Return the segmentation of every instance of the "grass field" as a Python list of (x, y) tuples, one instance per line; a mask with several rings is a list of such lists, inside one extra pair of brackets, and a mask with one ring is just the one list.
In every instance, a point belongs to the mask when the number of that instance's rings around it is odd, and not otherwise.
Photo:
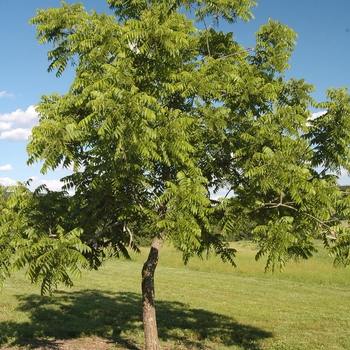
[[(164, 247), (156, 274), (156, 303), (160, 341), (163, 349), (210, 349), (214, 350), (229, 349), (328, 349), (350, 349), (350, 269), (334, 269), (330, 258), (321, 251), (311, 260), (297, 264), (289, 263), (284, 273), (264, 274), (264, 262), (254, 262), (255, 246), (247, 241), (234, 244), (238, 251), (237, 268), (233, 268), (214, 257), (208, 260), (192, 259), (187, 266), (183, 266), (180, 254), (172, 248)], [(60, 289), (54, 297), (40, 297), (38, 286), (33, 286), (18, 273), (5, 284), (0, 301), (0, 349), (142, 349), (143, 339), (140, 286), (142, 264), (149, 250), (143, 248), (140, 255), (132, 254), (132, 261), (111, 260), (99, 271), (84, 272), (83, 279), (77, 280), (73, 289)]]

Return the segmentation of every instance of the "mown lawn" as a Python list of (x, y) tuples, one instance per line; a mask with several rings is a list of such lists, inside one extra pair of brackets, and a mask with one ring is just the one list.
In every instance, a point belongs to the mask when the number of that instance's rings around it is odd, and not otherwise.
[[(264, 274), (264, 262), (254, 262), (255, 246), (249, 242), (235, 243), (238, 250), (237, 268), (233, 268), (214, 257), (208, 260), (192, 259), (187, 266), (183, 266), (180, 254), (172, 248), (164, 247), (156, 274), (156, 292), (159, 333), (163, 349), (210, 349), (214, 350), (229, 349), (350, 349), (350, 269), (333, 269), (331, 260), (322, 250), (311, 260), (297, 264), (289, 263), (284, 273)], [(77, 281), (72, 289), (60, 289), (54, 297), (40, 297), (38, 286), (31, 286), (19, 273), (6, 283), (0, 299), (0, 345), (4, 349), (142, 349), (143, 339), (140, 286), (141, 268), (149, 250), (143, 248), (140, 255), (132, 254), (132, 261), (109, 260), (100, 271), (85, 272), (82, 279)]]

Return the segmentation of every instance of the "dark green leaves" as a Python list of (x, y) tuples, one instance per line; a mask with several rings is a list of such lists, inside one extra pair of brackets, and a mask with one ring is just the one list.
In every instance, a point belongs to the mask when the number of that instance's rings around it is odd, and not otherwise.
[[(220, 30), (220, 21), (234, 22), (252, 18), (251, 7), (256, 4), (249, 0), (203, 0), (197, 1), (107, 0), (116, 16), (86, 12), (81, 4), (39, 11), (31, 23), (36, 25), (38, 41), (54, 45), (48, 54), (49, 68), (60, 76), (71, 62), (75, 67), (75, 76), (67, 93), (43, 96), (37, 108), (41, 124), (34, 128), (28, 148), (29, 164), (42, 160), (42, 173), (61, 166), (73, 168), (72, 174), (62, 179), (64, 188), (76, 191), (71, 198), (48, 191), (31, 194), (22, 186), (18, 187), (4, 207), (0, 237), (2, 262), (0, 279), (6, 279), (14, 268), (28, 267), (27, 274), (32, 281), (42, 281), (42, 292), (48, 292), (59, 282), (71, 285), (70, 275), (79, 273), (81, 267), (98, 268), (107, 257), (128, 257), (128, 248), (137, 250), (136, 242), (151, 237), (165, 237), (181, 250), (185, 263), (193, 255), (201, 256), (212, 250), (234, 266), (235, 251), (228, 246), (227, 238), (244, 234), (255, 239), (260, 248), (257, 258), (267, 257), (267, 268), (283, 267), (289, 259), (310, 258), (314, 251), (313, 238), (323, 237), (326, 246), (334, 256), (336, 265), (349, 265), (349, 241), (345, 222), (349, 217), (350, 199), (337, 186), (335, 171), (338, 175), (343, 168), (349, 170), (349, 112), (350, 100), (346, 88), (328, 90), (328, 101), (318, 104), (310, 97), (314, 88), (303, 80), (283, 79), (297, 37), (294, 31), (277, 21), (269, 20), (256, 34), (256, 47), (248, 49), (235, 41), (233, 26), (227, 33)], [(184, 9), (193, 14), (204, 30), (197, 29), (195, 21), (187, 19)], [(314, 106), (326, 112), (313, 120), (310, 111)], [(220, 190), (230, 194), (227, 199), (213, 198)]]
[(1, 215), (0, 240), (1, 244), (0, 255), (1, 260), (0, 277), (1, 285), (5, 277), (9, 277), (13, 271), (23, 268), (26, 269), (26, 276), (34, 283), (40, 283), (42, 294), (53, 293), (59, 282), (67, 286), (72, 285), (71, 276), (79, 276), (82, 268), (87, 266), (87, 261), (83, 255), (91, 249), (79, 239), (82, 231), (79, 227), (74, 228), (74, 223), (67, 220), (68, 198), (59, 193), (50, 192), (30, 193), (22, 184), (11, 189), (11, 194), (6, 204), (6, 208), (2, 210)]
[[(345, 89), (328, 91), (329, 101), (317, 105), (310, 95), (314, 88), (303, 80), (283, 80), (295, 44), (296, 32), (277, 21), (269, 20), (256, 34), (255, 49), (246, 49), (234, 40), (233, 31), (225, 33), (216, 29), (222, 18), (232, 24), (238, 19), (248, 20), (252, 18), (251, 7), (256, 4), (251, 1), (197, 1), (109, 0), (108, 4), (115, 12), (117, 20), (110, 16), (85, 13), (81, 5), (69, 6), (65, 4), (59, 9), (40, 10), (31, 23), (37, 24), (39, 41), (54, 43), (54, 49), (49, 52), (50, 68), (61, 74), (70, 59), (76, 63), (76, 76), (67, 95), (44, 96), (38, 107), (41, 123), (33, 131), (33, 138), (28, 146), (29, 162), (44, 160), (43, 171), (60, 166), (74, 165), (74, 173), (65, 179), (68, 187), (76, 187), (74, 202), (84, 208), (80, 222), (96, 209), (95, 221), (100, 223), (84, 233), (91, 238), (98, 232), (100, 246), (126, 247), (127, 235), (120, 232), (119, 223), (126, 222), (137, 228), (144, 219), (157, 235), (162, 231), (183, 251), (185, 261), (194, 254), (201, 254), (206, 249), (213, 249), (231, 262), (234, 253), (226, 249), (223, 236), (241, 232), (244, 224), (249, 227), (261, 247), (259, 256), (267, 255), (267, 267), (282, 266), (290, 258), (309, 258), (313, 253), (312, 239), (320, 235), (326, 235), (341, 224), (337, 212), (348, 215), (346, 202), (329, 171), (340, 172), (342, 168), (349, 169), (348, 96)], [(211, 201), (209, 189), (230, 191), (231, 197), (224, 201)], [(204, 24), (204, 30), (199, 30), (180, 11), (183, 7), (195, 14), (196, 19)], [(310, 108), (315, 107), (328, 111), (318, 119), (310, 120)], [(117, 240), (113, 240), (108, 233), (111, 224)], [(105, 217), (99, 207), (106, 208)]]

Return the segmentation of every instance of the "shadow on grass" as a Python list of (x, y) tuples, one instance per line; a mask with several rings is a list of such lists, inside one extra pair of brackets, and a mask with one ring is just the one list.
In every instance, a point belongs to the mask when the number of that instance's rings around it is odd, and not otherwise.
[[(64, 340), (78, 338), (86, 336), (98, 336), (121, 344), (126, 348), (136, 350), (134, 338), (140, 341), (143, 330), (142, 321), (141, 298), (139, 294), (133, 293), (114, 293), (96, 290), (84, 290), (76, 292), (59, 292), (52, 298), (35, 295), (18, 295), (19, 303), (18, 310), (29, 314), (30, 322), (25, 323), (7, 322), (0, 323), (0, 345), (9, 344), (30, 347), (34, 348), (39, 341), (42, 345), (53, 349), (58, 348), (57, 342), (50, 343), (50, 339)], [(203, 342), (206, 342), (206, 349), (210, 349), (209, 344), (212, 341), (229, 347), (235, 345), (245, 349), (260, 350), (259, 341), (265, 338), (272, 337), (272, 334), (261, 329), (238, 323), (233, 318), (199, 309), (192, 309), (183, 303), (171, 301), (156, 301), (158, 324), (160, 341), (177, 343), (189, 348), (204, 348)]]

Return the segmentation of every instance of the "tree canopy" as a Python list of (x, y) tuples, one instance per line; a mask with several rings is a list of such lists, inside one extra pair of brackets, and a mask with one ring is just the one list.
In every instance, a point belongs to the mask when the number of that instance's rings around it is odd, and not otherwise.
[[(255, 48), (245, 48), (234, 39), (234, 23), (238, 20), (248, 21), (253, 18), (251, 9), (256, 3), (249, 0), (197, 0), (106, 0), (115, 15), (87, 13), (82, 4), (39, 10), (30, 23), (36, 26), (38, 42), (54, 46), (48, 51), (49, 69), (60, 76), (71, 63), (75, 68), (75, 77), (67, 93), (43, 95), (37, 107), (41, 123), (33, 131), (27, 148), (30, 164), (41, 160), (43, 173), (61, 166), (73, 168), (72, 174), (62, 179), (64, 191), (75, 189), (72, 197), (40, 188), (32, 194), (22, 184), (16, 187), (2, 215), (1, 246), (2, 276), (6, 277), (15, 268), (27, 267), (27, 276), (33, 281), (42, 281), (42, 291), (47, 292), (60, 281), (71, 286), (71, 273), (76, 274), (85, 267), (97, 268), (106, 256), (128, 256), (128, 248), (137, 249), (138, 235), (151, 235), (153, 242), (149, 260), (155, 268), (162, 243), (166, 238), (182, 251), (184, 261), (211, 250), (234, 265), (235, 250), (229, 247), (226, 237), (238, 234), (247, 222), (260, 249), (256, 258), (266, 257), (266, 269), (283, 268), (288, 259), (307, 259), (315, 252), (314, 239), (321, 236), (336, 265), (345, 266), (350, 264), (350, 234), (347, 225), (350, 205), (349, 194), (338, 187), (337, 177), (342, 170), (350, 171), (350, 97), (346, 88), (328, 89), (326, 101), (318, 102), (311, 97), (315, 87), (302, 80), (284, 78), (295, 43), (296, 33), (290, 28), (271, 18), (256, 34)], [(229, 33), (220, 30), (221, 21), (227, 21), (233, 29)], [(216, 193), (225, 188), (229, 194), (224, 198), (217, 198)], [(312, 118), (311, 110), (325, 111), (319, 118)], [(159, 252), (152, 257), (152, 248)]]

